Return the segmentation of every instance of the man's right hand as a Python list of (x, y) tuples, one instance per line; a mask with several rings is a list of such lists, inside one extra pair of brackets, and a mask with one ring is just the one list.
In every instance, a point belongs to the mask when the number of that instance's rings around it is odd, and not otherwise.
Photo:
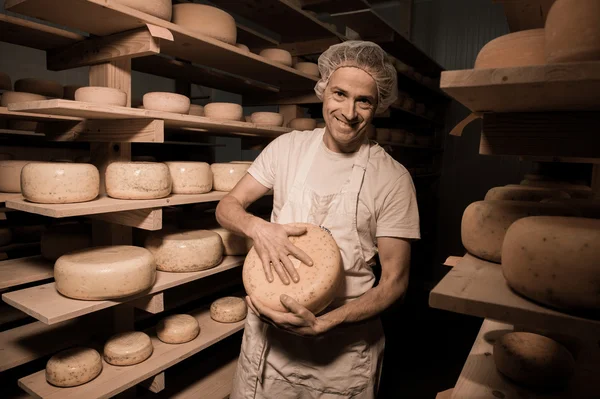
[(303, 251), (292, 244), (288, 237), (303, 235), (307, 230), (303, 227), (295, 227), (291, 225), (284, 225), (273, 223), (258, 219), (252, 230), (251, 237), (254, 242), (254, 247), (262, 262), (266, 277), (269, 282), (273, 282), (274, 279), (271, 264), (282, 282), (287, 285), (290, 283), (290, 279), (295, 282), (299, 282), (299, 275), (291, 260), (288, 258), (290, 254), (308, 266), (312, 266), (314, 261)]

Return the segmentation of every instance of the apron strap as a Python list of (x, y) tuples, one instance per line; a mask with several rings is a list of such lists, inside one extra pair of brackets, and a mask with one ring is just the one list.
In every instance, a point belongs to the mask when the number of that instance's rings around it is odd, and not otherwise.
[(304, 186), (315, 157), (318, 151), (320, 145), (323, 139), (325, 128), (317, 129), (318, 130), (322, 130), (317, 136), (315, 140), (311, 144), (307, 151), (303, 160), (298, 167), (298, 171), (295, 178), (294, 182), (288, 194), (288, 198), (294, 194), (294, 192), (300, 192)]
[(352, 171), (349, 184), (342, 188), (342, 193), (359, 193), (362, 187), (366, 170), (370, 157), (370, 145), (369, 140), (364, 140), (360, 148), (358, 155), (355, 160)]

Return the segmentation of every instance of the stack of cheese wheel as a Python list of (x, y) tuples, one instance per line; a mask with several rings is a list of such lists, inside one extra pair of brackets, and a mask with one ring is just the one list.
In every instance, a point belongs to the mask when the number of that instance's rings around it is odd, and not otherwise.
[(280, 295), (286, 294), (311, 311), (316, 314), (325, 309), (333, 300), (337, 294), (344, 277), (340, 251), (333, 237), (326, 231), (315, 225), (298, 223), (291, 225), (306, 228), (307, 232), (300, 236), (290, 236), (289, 238), (292, 243), (310, 256), (313, 261), (313, 266), (304, 265), (299, 260), (292, 256), (289, 257), (297, 270), (300, 282), (284, 285), (275, 273), (273, 282), (269, 283), (266, 278), (261, 259), (253, 247), (247, 256), (243, 268), (243, 281), (246, 292), (274, 310), (287, 311), (280, 301)]
[(600, 311), (600, 291), (597, 286), (600, 279), (600, 269), (597, 264), (600, 257), (600, 220), (584, 218), (541, 216), (534, 216), (521, 219), (512, 224), (506, 234), (502, 250), (502, 269), (507, 282), (515, 291), (537, 302), (568, 311)]
[(102, 359), (99, 353), (92, 348), (76, 347), (60, 352), (49, 359), (46, 365), (45, 374), (47, 382), (55, 386), (62, 387), (72, 387), (84, 384), (96, 378), (102, 372)]
[(569, 199), (571, 198), (569, 194), (561, 190), (539, 187), (535, 187), (516, 185), (506, 185), (508, 186), (495, 187), (491, 189), (486, 193), (485, 200), (504, 200), (527, 201), (534, 201), (538, 202), (543, 200), (552, 198), (557, 199)]
[(216, 266), (221, 262), (223, 255), (223, 244), (221, 238), (217, 233), (206, 230), (174, 231), (165, 230), (151, 233), (146, 240), (144, 246), (153, 254), (158, 270), (169, 272), (195, 272), (211, 268)]
[(106, 192), (110, 197), (122, 199), (154, 199), (166, 197), (171, 193), (172, 183), (169, 167), (163, 163), (145, 162), (113, 162), (107, 166), (105, 177)]
[(480, 51), (475, 62), (475, 69), (498, 68), (513, 67), (545, 64), (545, 36), (544, 29), (532, 29), (512, 33), (501, 36), (487, 43)]
[(24, 166), (33, 161), (25, 160), (2, 160), (0, 163), (0, 192), (15, 193), (21, 193), (21, 172)]
[(57, 225), (46, 229), (42, 234), (40, 242), (41, 252), (42, 257), (48, 260), (55, 261), (61, 256), (74, 251), (91, 247), (92, 243), (91, 229), (87, 225), (76, 223), (71, 224)]
[(56, 162), (32, 162), (23, 167), (21, 174), (21, 189), (24, 198), (32, 202), (56, 204), (84, 202), (94, 200), (99, 195), (100, 178), (98, 169), (93, 164)]
[(462, 243), (468, 252), (480, 258), (499, 263), (501, 259), (502, 246), (506, 232), (512, 223), (521, 218), (537, 215), (578, 216), (579, 212), (567, 206), (556, 204), (540, 203), (523, 201), (490, 200), (488, 201), (480, 201), (470, 204), (463, 213), (461, 228)]
[(212, 319), (218, 322), (225, 323), (232, 323), (244, 320), (247, 314), (247, 306), (243, 298), (236, 297), (224, 297), (212, 302), (210, 309), (210, 314)]
[(235, 46), (237, 38), (237, 27), (234, 18), (224, 11), (212, 6), (188, 3), (173, 5), (172, 22), (192, 31), (221, 41)]
[(200, 327), (197, 320), (192, 316), (185, 314), (176, 314), (163, 318), (158, 324), (156, 328), (157, 336), (163, 342), (171, 344), (180, 344), (188, 342), (196, 338), (200, 332)]
[(531, 180), (525, 179), (520, 182), (520, 185), (534, 187), (550, 188), (563, 191), (569, 194), (573, 198), (591, 198), (593, 194), (592, 188), (586, 185), (580, 184), (575, 184), (567, 182), (556, 181), (546, 180)]
[(150, 337), (145, 333), (137, 331), (129, 331), (114, 335), (105, 343), (103, 351), (105, 361), (110, 364), (118, 366), (126, 366), (141, 363), (150, 357), (153, 351), (153, 346)]
[(204, 162), (180, 162), (173, 161), (171, 162), (166, 162), (170, 172), (172, 183), (172, 193), (177, 194), (197, 194), (206, 193), (212, 190), (213, 180), (213, 175), (209, 164)]
[(246, 173), (251, 164), (243, 163), (215, 163), (210, 165), (213, 173), (213, 189), (217, 191), (231, 191)]
[(221, 237), (223, 243), (224, 249), (224, 254), (228, 256), (240, 256), (245, 255), (249, 252), (253, 245), (253, 241), (251, 238), (238, 235), (224, 228), (220, 227), (221, 228), (215, 228), (210, 230), (216, 233)]
[(140, 293), (148, 289), (154, 284), (156, 277), (156, 266), (153, 256), (147, 249), (138, 247), (121, 245), (98, 247), (80, 250), (63, 255), (55, 261), (54, 271), (55, 285), (57, 290), (63, 295), (74, 299), (91, 300), (101, 300), (121, 298)]

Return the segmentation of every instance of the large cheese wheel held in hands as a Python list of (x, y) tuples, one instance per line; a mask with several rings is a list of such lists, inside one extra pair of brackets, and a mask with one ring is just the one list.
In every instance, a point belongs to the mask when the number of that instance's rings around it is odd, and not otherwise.
[(79, 163), (51, 162), (32, 162), (24, 166), (21, 172), (21, 189), (24, 198), (31, 202), (54, 204), (74, 203), (90, 201), (96, 198), (99, 194), (100, 178), (98, 169), (93, 164)]
[(560, 190), (541, 187), (532, 187), (517, 185), (509, 185), (505, 186), (492, 188), (486, 193), (485, 200), (503, 200), (526, 201), (533, 201), (538, 202), (542, 200), (550, 198), (563, 199), (569, 199), (572, 197), (567, 193)]
[(550, 216), (535, 216), (521, 219), (512, 224), (506, 234), (502, 250), (502, 269), (508, 285), (522, 295), (537, 302), (568, 311), (600, 311), (600, 269), (597, 264), (600, 257), (600, 220), (596, 219)]
[(51, 357), (46, 364), (45, 374), (47, 382), (55, 386), (62, 387), (72, 387), (84, 384), (96, 378), (102, 372), (102, 359), (99, 353), (95, 350), (91, 348), (81, 347), (75, 347), (58, 353)]
[(42, 232), (40, 243), (41, 253), (42, 257), (48, 260), (55, 261), (61, 256), (74, 251), (92, 247), (92, 240), (91, 229), (83, 224), (66, 224), (51, 227)]
[(247, 312), (247, 306), (244, 299), (230, 296), (228, 297), (221, 298), (212, 302), (210, 309), (210, 314), (212, 319), (218, 322), (225, 323), (231, 323), (238, 322), (246, 318)]
[(288, 285), (283, 284), (275, 272), (273, 282), (269, 283), (266, 278), (262, 262), (254, 248), (248, 253), (243, 268), (243, 281), (245, 289), (248, 294), (257, 298), (267, 306), (278, 311), (287, 311), (280, 301), (280, 295), (285, 294), (296, 300), (300, 304), (316, 314), (325, 309), (333, 300), (337, 294), (344, 277), (344, 273), (340, 251), (332, 235), (316, 225), (301, 223), (294, 223), (293, 226), (306, 227), (308, 232), (300, 236), (290, 236), (289, 238), (292, 243), (309, 255), (314, 262), (313, 266), (307, 266), (291, 255), (290, 259), (296, 268), (299, 275), (299, 283), (292, 282)]
[(106, 192), (110, 197), (122, 199), (152, 199), (163, 198), (169, 195), (172, 189), (172, 183), (170, 171), (167, 165), (163, 163), (147, 162), (113, 162), (107, 166), (105, 177)]
[(546, 215), (559, 216), (579, 216), (579, 212), (569, 207), (558, 204), (552, 204), (523, 201), (492, 200), (474, 202), (465, 209), (462, 220), (461, 231), (462, 243), (468, 252), (480, 258), (499, 263), (501, 259), (502, 246), (506, 232), (512, 223), (519, 219), (530, 216)]
[(195, 194), (206, 193), (212, 190), (213, 180), (213, 175), (209, 164), (204, 162), (188, 162), (172, 161), (164, 163), (169, 167), (172, 183), (172, 193), (177, 194)]
[(27, 160), (2, 160), (0, 163), (0, 192), (13, 193), (21, 193), (21, 172), (24, 166), (33, 161)]
[(167, 21), (171, 21), (172, 11), (172, 0), (116, 0), (116, 2), (137, 10)]
[(62, 256), (55, 262), (54, 271), (55, 285), (57, 290), (63, 295), (74, 299), (91, 300), (101, 300), (121, 298), (140, 293), (148, 289), (154, 284), (156, 277), (156, 268), (154, 257), (147, 249), (133, 246), (120, 245), (97, 247), (75, 251)]
[(536, 65), (541, 65), (545, 64), (545, 36), (544, 29), (532, 29), (512, 33), (501, 36), (487, 43), (480, 51), (475, 62), (475, 69), (498, 68), (514, 67)]
[(178, 4), (173, 5), (173, 9), (172, 22), (185, 28), (232, 45), (235, 45), (237, 38), (237, 27), (234, 18), (229, 14), (224, 11), (212, 6), (188, 3)]
[(146, 240), (144, 246), (153, 254), (158, 270), (169, 272), (192, 272), (204, 270), (217, 266), (221, 262), (223, 255), (223, 244), (221, 238), (217, 233), (206, 230), (172, 231), (164, 230), (151, 233)]
[(240, 256), (245, 255), (249, 252), (253, 245), (253, 241), (251, 238), (238, 235), (226, 229), (221, 227), (222, 228), (215, 228), (210, 230), (216, 233), (221, 237), (223, 243), (224, 249), (224, 254), (228, 256)]
[(193, 316), (185, 314), (174, 314), (176, 315), (167, 316), (158, 323), (156, 328), (157, 336), (163, 342), (171, 344), (179, 344), (188, 342), (196, 338), (200, 332), (200, 327), (197, 320)]
[(126, 366), (141, 363), (150, 357), (153, 351), (153, 346), (150, 337), (145, 333), (138, 331), (129, 331), (113, 335), (105, 344), (103, 350), (104, 359), (107, 363), (118, 366)]
[(211, 163), (211, 169), (213, 173), (213, 189), (217, 191), (231, 191), (246, 173), (250, 166), (250, 164), (238, 163)]

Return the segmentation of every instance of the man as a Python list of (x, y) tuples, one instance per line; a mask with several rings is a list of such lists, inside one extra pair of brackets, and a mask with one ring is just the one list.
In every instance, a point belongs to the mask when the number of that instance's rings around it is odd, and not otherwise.
[[(319, 57), (320, 80), (314, 89), (323, 102), (323, 112), (326, 128), (283, 135), (272, 142), (259, 156), (239, 183), (217, 206), (217, 220), (226, 228), (252, 238), (263, 264), (268, 281), (279, 278), (286, 284), (297, 284), (298, 275), (288, 256), (296, 257), (308, 267), (313, 263), (310, 257), (291, 243), (287, 236), (304, 234), (305, 230), (284, 225), (293, 222), (304, 222), (327, 227), (340, 248), (345, 272), (345, 287), (332, 305), (320, 315), (315, 315), (288, 296), (282, 295), (281, 300), (288, 312), (278, 312), (268, 308), (255, 298), (246, 298), (250, 307), (231, 399), (268, 398), (375, 398), (381, 371), (384, 338), (378, 315), (404, 294), (408, 283), (410, 256), (410, 240), (420, 238), (418, 212), (412, 180), (406, 169), (392, 158), (379, 146), (366, 138), (367, 129), (375, 114), (384, 111), (397, 97), (396, 71), (380, 47), (371, 42), (349, 41), (331, 47)], [(248, 213), (244, 210), (270, 190), (275, 191), (271, 224)], [(373, 288), (375, 277), (371, 269), (378, 252), (381, 265), (380, 283)]]

